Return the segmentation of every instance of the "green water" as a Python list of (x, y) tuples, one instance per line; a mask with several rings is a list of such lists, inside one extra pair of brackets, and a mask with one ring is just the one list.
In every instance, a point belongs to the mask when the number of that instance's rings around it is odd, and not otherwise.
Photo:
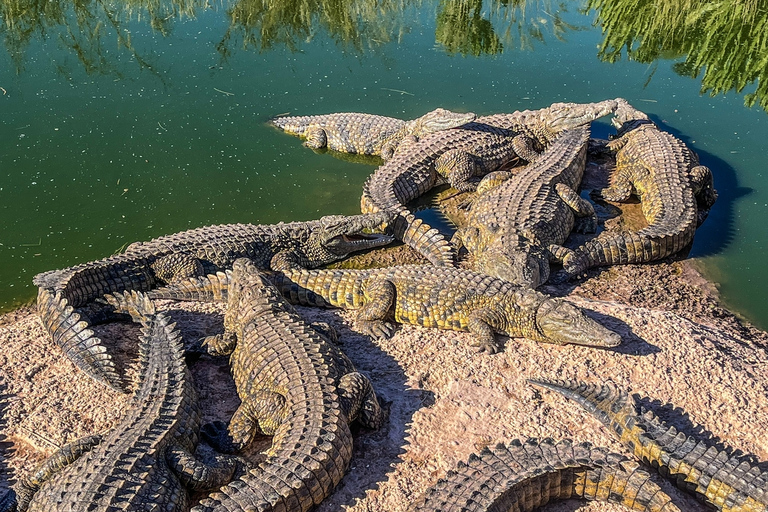
[[(412, 119), (438, 106), (483, 114), (546, 106), (555, 101), (592, 101), (621, 96), (650, 113), (657, 122), (689, 143), (713, 171), (720, 198), (696, 238), (692, 255), (702, 258), (708, 273), (718, 281), (726, 303), (760, 326), (768, 329), (768, 274), (761, 262), (768, 243), (768, 178), (764, 155), (768, 132), (762, 76), (766, 69), (765, 40), (754, 41), (768, 17), (762, 4), (733, 31), (735, 47), (719, 61), (703, 58), (700, 49), (730, 44), (708, 39), (706, 25), (727, 16), (686, 18), (691, 31), (679, 35), (680, 45), (668, 44), (677, 29), (652, 26), (653, 34), (640, 33), (643, 13), (620, 10), (623, 0), (564, 3), (473, 1), (290, 0), (272, 3), (244, 0), (220, 3), (151, 0), (110, 3), (95, 1), (0, 2), (0, 88), (0, 308), (7, 309), (34, 296), (31, 278), (38, 272), (105, 257), (131, 242), (207, 224), (240, 222), (263, 223), (316, 218), (327, 213), (357, 213), (362, 185), (374, 167), (311, 152), (298, 142), (265, 124), (274, 115), (361, 111)], [(593, 134), (605, 137), (611, 129), (605, 121), (593, 126)], [(701, 88), (722, 94), (700, 95)], [(759, 106), (745, 107), (745, 97)], [(753, 52), (739, 60), (739, 51)]]

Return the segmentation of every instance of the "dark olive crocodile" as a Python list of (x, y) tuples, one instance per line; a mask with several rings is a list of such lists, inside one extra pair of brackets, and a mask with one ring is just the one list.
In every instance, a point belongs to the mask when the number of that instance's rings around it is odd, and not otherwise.
[(599, 194), (608, 201), (626, 201), (633, 193), (639, 197), (648, 226), (638, 231), (616, 232), (606, 231), (566, 255), (563, 262), (566, 272), (574, 276), (591, 267), (619, 264), (640, 263), (661, 259), (679, 251), (691, 243), (696, 229), (717, 198), (710, 169), (699, 164), (698, 156), (676, 137), (659, 129), (644, 113), (635, 109), (623, 99), (617, 99), (618, 105), (613, 123), (618, 129), (618, 137), (608, 144), (609, 149), (616, 151), (616, 168), (612, 175), (611, 186)]
[(368, 234), (364, 231), (377, 228), (388, 219), (386, 214), (348, 216), (329, 216), (313, 221), (285, 223), (269, 225), (234, 224), (203, 227), (132, 244), (124, 252), (104, 259), (37, 275), (33, 281), (39, 287), (38, 310), (43, 323), (55, 342), (75, 364), (93, 378), (116, 389), (122, 389), (122, 383), (112, 359), (101, 342), (88, 327), (104, 311), (95, 301), (106, 294), (126, 290), (145, 291), (176, 280), (230, 268), (236, 258), (245, 257), (252, 259), (260, 268), (313, 267), (324, 265), (343, 258), (352, 252), (388, 244), (392, 240), (389, 236)]
[(417, 141), (422, 137), (430, 133), (460, 126), (476, 119), (475, 113), (458, 113), (439, 108), (413, 120), (407, 121), (394, 118), (364, 113), (337, 113), (324, 115), (279, 117), (271, 120), (272, 124), (288, 133), (305, 138), (304, 146), (316, 149), (326, 148), (346, 153), (380, 156), (384, 159), (391, 158), (400, 145)]
[(620, 504), (631, 510), (651, 512), (679, 512), (679, 508), (672, 503), (670, 497), (651, 480), (649, 474), (639, 469), (638, 464), (603, 448), (594, 447), (588, 443), (573, 444), (569, 439), (555, 443), (552, 439), (528, 439), (523, 441), (517, 440), (485, 449), (478, 455), (473, 455), (426, 492), (409, 510), (413, 512), (472, 512), (501, 511), (530, 512), (552, 501), (576, 498)]
[(475, 270), (507, 280), (516, 284), (535, 288), (547, 280), (550, 272), (550, 261), (560, 261), (569, 250), (562, 246), (574, 226), (576, 216), (581, 217), (580, 231), (593, 231), (598, 222), (592, 205), (577, 194), (585, 168), (589, 131), (589, 126), (581, 126), (562, 133), (535, 161), (520, 172), (499, 171), (488, 175), (479, 183), (477, 197), (472, 201), (465, 225), (457, 231), (452, 241), (456, 247), (465, 246), (473, 258)]
[(194, 385), (185, 363), (180, 335), (167, 315), (155, 312), (152, 303), (138, 291), (108, 297), (115, 307), (128, 313), (143, 325), (139, 348), (140, 382), (131, 405), (119, 423), (106, 434), (85, 437), (64, 446), (47, 459), (30, 478), (22, 480), (18, 488), (18, 511), (67, 512), (98, 510), (141, 510), (186, 511), (189, 506), (188, 490), (208, 490), (223, 485), (231, 480), (240, 463), (232, 456), (218, 456), (215, 465), (206, 464), (193, 457), (199, 437), (200, 415)]
[(394, 221), (390, 228), (395, 237), (413, 248), (435, 265), (452, 265), (454, 257), (451, 246), (439, 232), (416, 218), (405, 205), (445, 180), (460, 191), (471, 191), (475, 189), (478, 177), (496, 170), (519, 157), (530, 162), (562, 131), (586, 124), (613, 111), (617, 105), (613, 99), (602, 102), (588, 104), (556, 103), (544, 109), (481, 117), (461, 127), (432, 133), (416, 143), (409, 144), (378, 168), (365, 183), (361, 204), (362, 212), (386, 211), (393, 213)]
[(746, 457), (735, 454), (729, 449), (723, 450), (706, 441), (698, 441), (673, 427), (665, 424), (651, 411), (647, 411), (638, 404), (634, 397), (610, 382), (603, 386), (574, 381), (548, 380), (530, 380), (532, 384), (556, 391), (575, 401), (597, 417), (640, 460), (658, 470), (661, 475), (670, 479), (681, 489), (690, 492), (707, 504), (725, 512), (763, 512), (768, 510), (768, 473), (763, 472)]
[(336, 346), (305, 323), (252, 261), (239, 258), (230, 272), (183, 281), (149, 293), (156, 297), (189, 300), (227, 300), (224, 334), (205, 340), (210, 352), (217, 354), (231, 353), (231, 367), (242, 404), (234, 414), (227, 430), (213, 428), (209, 431), (224, 451), (243, 449), (258, 434), (273, 435), (273, 443), (265, 461), (244, 476), (209, 496), (193, 511), (277, 511), (304, 512), (318, 504), (331, 493), (346, 472), (351, 459), (353, 444), (349, 423), (355, 420), (370, 428), (378, 428), (383, 421), (383, 415), (369, 380), (356, 371), (352, 363)]
[(364, 332), (377, 337), (393, 335), (393, 326), (387, 320), (434, 328), (473, 332), (477, 337), (472, 345), (493, 354), (499, 350), (494, 333), (549, 343), (564, 344), (570, 343), (604, 348), (617, 346), (621, 340), (620, 336), (587, 317), (581, 309), (561, 299), (551, 298), (534, 290), (519, 287), (497, 278), (467, 270), (427, 265), (408, 265), (380, 269), (358, 270), (286, 270), (272, 277), (282, 294), (294, 303), (319, 306), (333, 306), (358, 310), (357, 323)]

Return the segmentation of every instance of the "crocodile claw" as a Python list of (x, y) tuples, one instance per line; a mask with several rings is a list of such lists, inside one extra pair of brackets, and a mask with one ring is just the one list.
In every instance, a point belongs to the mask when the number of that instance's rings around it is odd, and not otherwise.
[(495, 354), (500, 351), (500, 347), (496, 343), (492, 342), (480, 341), (479, 340), (470, 344), (477, 349), (475, 350), (479, 353)]
[(361, 332), (374, 338), (379, 339), (387, 339), (392, 337), (396, 328), (392, 323), (376, 320), (372, 321), (366, 320), (358, 320), (358, 326)]

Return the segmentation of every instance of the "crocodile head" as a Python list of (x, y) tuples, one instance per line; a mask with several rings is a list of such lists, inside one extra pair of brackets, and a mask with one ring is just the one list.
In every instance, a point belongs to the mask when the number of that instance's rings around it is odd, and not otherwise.
[(606, 100), (601, 102), (584, 104), (574, 103), (554, 103), (549, 107), (540, 111), (540, 119), (542, 124), (550, 134), (554, 136), (565, 130), (577, 127), (591, 122), (599, 118), (612, 113), (617, 109), (617, 100)]
[(604, 327), (594, 320), (586, 316), (582, 310), (570, 303), (558, 298), (548, 298), (538, 306), (536, 314), (536, 324), (539, 334), (543, 337), (542, 341), (558, 344), (573, 344), (604, 348), (617, 347), (621, 342), (620, 335)]
[(548, 279), (550, 271), (549, 258), (542, 251), (532, 247), (515, 250), (507, 250), (503, 248), (487, 248), (477, 255), (475, 261), (475, 270), (507, 281), (528, 288), (535, 288), (544, 283)]
[(381, 234), (370, 233), (370, 231), (379, 229), (392, 219), (390, 214), (381, 211), (375, 213), (352, 216), (333, 215), (323, 217), (316, 222), (310, 223), (308, 237), (305, 243), (304, 251), (311, 265), (316, 267), (342, 259), (351, 253), (386, 245), (394, 241), (393, 237)]
[(458, 127), (473, 121), (478, 117), (473, 113), (457, 113), (442, 108), (438, 108), (412, 121), (412, 134), (419, 137), (435, 132)]
[(650, 119), (647, 114), (634, 108), (624, 98), (616, 98), (617, 107), (614, 113), (614, 117), (611, 121), (612, 125), (618, 130), (618, 136), (641, 125), (651, 123)]

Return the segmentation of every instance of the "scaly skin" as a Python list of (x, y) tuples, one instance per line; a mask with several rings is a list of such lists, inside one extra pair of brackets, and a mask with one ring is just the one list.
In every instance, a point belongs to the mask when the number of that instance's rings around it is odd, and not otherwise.
[(472, 512), (503, 511), (530, 512), (552, 501), (573, 498), (618, 503), (631, 510), (651, 512), (680, 512), (669, 497), (652, 481), (647, 473), (638, 469), (638, 465), (622, 456), (586, 443), (573, 444), (569, 439), (555, 443), (552, 439), (527, 439), (522, 442), (518, 440), (484, 449), (479, 456), (473, 454), (466, 463), (460, 463), (456, 470), (450, 472), (425, 494), (410, 510), (414, 512)]
[(461, 191), (475, 190), (477, 178), (497, 169), (519, 157), (530, 162), (536, 159), (542, 150), (563, 131), (586, 124), (613, 111), (617, 105), (613, 99), (602, 102), (589, 104), (557, 103), (545, 109), (482, 117), (461, 127), (437, 132), (424, 137), (417, 143), (409, 144), (378, 168), (365, 184), (361, 204), (362, 212), (388, 211), (395, 217), (391, 229), (395, 237), (412, 247), (436, 266), (452, 266), (454, 257), (451, 246), (439, 232), (415, 218), (406, 205), (446, 179), (455, 188)]
[(385, 320), (393, 316), (395, 321), (427, 327), (472, 332), (477, 336), (474, 345), (492, 354), (499, 350), (494, 333), (514, 337), (524, 337), (537, 341), (560, 344), (570, 343), (604, 348), (617, 346), (621, 340), (620, 336), (587, 317), (580, 309), (561, 299), (554, 299), (531, 289), (521, 288), (500, 279), (466, 270), (422, 265), (410, 265), (380, 269), (358, 270), (286, 270), (272, 278), (284, 296), (294, 303), (319, 306), (332, 306), (358, 310), (357, 323), (366, 333), (377, 337), (393, 335), (393, 326)]
[(42, 321), (56, 345), (60, 346), (68, 358), (95, 380), (121, 390), (123, 385), (111, 357), (102, 343), (88, 327), (90, 323), (105, 317), (102, 305), (93, 302), (109, 293), (130, 290), (146, 291), (167, 283), (231, 267), (234, 260), (240, 257), (249, 257), (261, 268), (279, 269), (296, 266), (314, 268), (343, 258), (352, 252), (385, 245), (392, 240), (389, 236), (364, 234), (364, 230), (375, 229), (387, 220), (387, 214), (349, 216), (329, 216), (313, 221), (260, 225), (240, 224), (208, 226), (132, 244), (123, 253), (100, 260), (37, 275), (33, 280), (39, 288), (38, 311)]
[(220, 457), (215, 466), (209, 466), (195, 459), (193, 455), (199, 438), (200, 416), (195, 389), (184, 361), (180, 336), (166, 314), (156, 313), (150, 301), (138, 292), (130, 292), (125, 295), (117, 294), (109, 299), (114, 306), (129, 313), (143, 325), (140, 346), (141, 382), (130, 407), (118, 425), (106, 434), (86, 437), (64, 446), (41, 465), (33, 476), (21, 482), (18, 489), (18, 511), (71, 512), (97, 510), (144, 510), (185, 511), (188, 507), (187, 489), (202, 490), (218, 487), (230, 481), (239, 464), (233, 457)]
[(709, 168), (699, 165), (698, 156), (680, 140), (668, 133), (660, 130), (649, 120), (647, 115), (635, 109), (624, 100), (619, 98), (614, 124), (618, 130), (618, 137), (608, 144), (609, 149), (616, 151), (616, 168), (609, 188), (601, 191), (602, 197), (610, 201), (626, 201), (633, 193), (639, 197), (648, 226), (636, 232), (604, 232), (565, 256), (563, 263), (566, 272), (574, 276), (592, 267), (619, 264), (643, 263), (660, 259), (680, 251), (691, 243), (696, 229), (717, 197)]
[(574, 381), (546, 380), (529, 380), (532, 384), (556, 391), (575, 401), (597, 417), (638, 459), (657, 469), (662, 476), (670, 478), (681, 489), (692, 493), (702, 501), (724, 512), (763, 512), (768, 510), (768, 475), (739, 456), (729, 454), (733, 450), (722, 450), (704, 441), (698, 441), (673, 427), (666, 425), (650, 411), (643, 410), (627, 392), (620, 390), (611, 382), (603, 386)]
[(422, 137), (430, 133), (460, 126), (476, 119), (475, 113), (457, 113), (439, 108), (416, 119), (408, 121), (371, 114), (357, 113), (337, 113), (325, 115), (281, 117), (272, 119), (270, 123), (288, 133), (306, 138), (304, 145), (314, 149), (325, 148), (346, 153), (381, 156), (385, 160), (391, 157), (400, 145), (418, 141)]
[[(475, 270), (504, 279), (519, 285), (535, 288), (547, 280), (550, 272), (550, 261), (560, 261), (569, 250), (562, 246), (574, 226), (576, 215), (587, 221), (581, 224), (581, 231), (594, 231), (597, 221), (594, 210), (589, 202), (581, 198), (577, 192), (584, 172), (589, 134), (589, 126), (581, 126), (562, 133), (536, 161), (517, 173), (501, 171), (487, 175), (479, 185), (477, 197), (472, 202), (465, 226), (458, 230), (452, 241), (456, 247), (464, 246), (473, 256)], [(498, 186), (485, 185), (492, 182)]]
[(378, 428), (383, 421), (383, 415), (369, 380), (356, 371), (352, 363), (338, 348), (307, 325), (252, 262), (239, 258), (230, 272), (185, 281), (151, 292), (151, 296), (187, 300), (229, 300), (225, 317), (225, 333), (205, 341), (210, 351), (217, 354), (231, 353), (232, 372), (242, 404), (234, 414), (227, 431), (212, 428), (208, 431), (222, 450), (241, 450), (258, 434), (273, 435), (273, 443), (264, 462), (244, 476), (205, 499), (192, 511), (278, 511), (305, 512), (329, 495), (344, 475), (351, 459), (353, 442), (348, 423), (357, 420), (369, 428)]

